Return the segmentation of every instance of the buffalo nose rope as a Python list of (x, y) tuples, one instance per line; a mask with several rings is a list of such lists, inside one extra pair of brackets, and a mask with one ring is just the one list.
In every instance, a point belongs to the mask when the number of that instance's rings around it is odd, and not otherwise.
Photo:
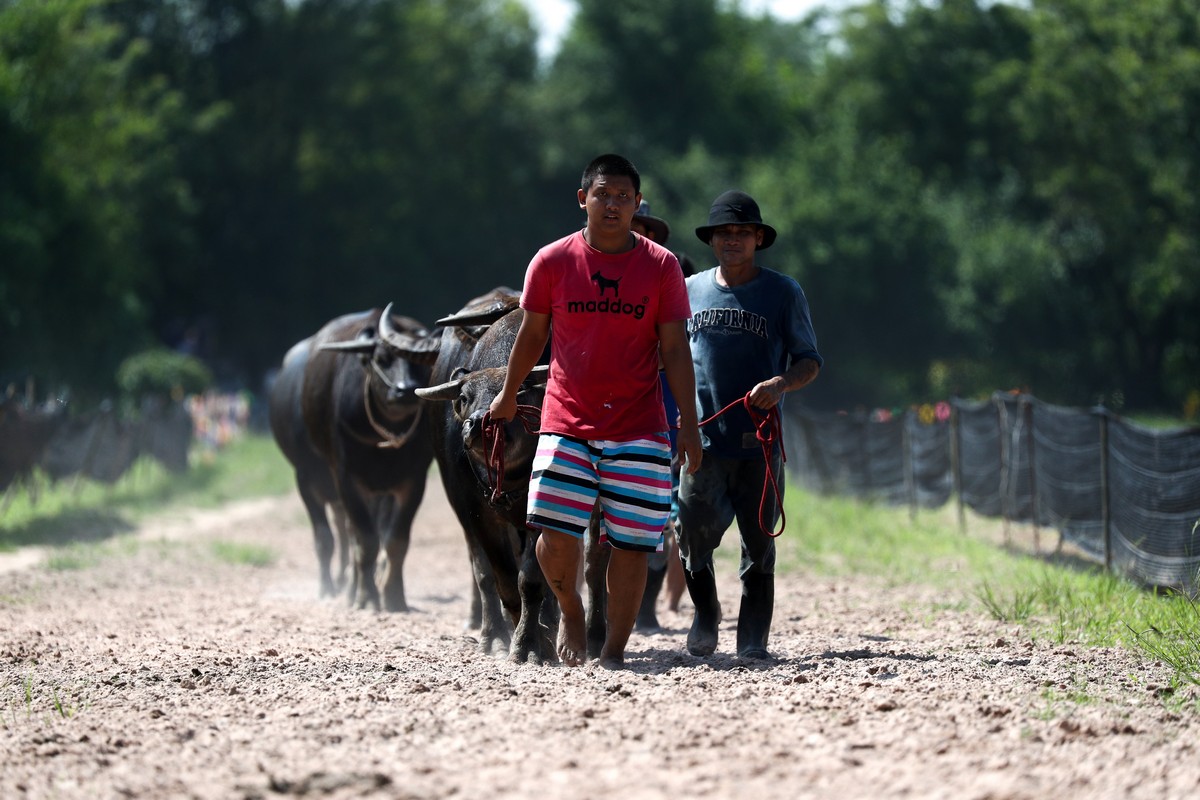
[[(487, 456), (487, 466), (488, 480), (491, 485), (491, 501), (496, 504), (502, 499), (505, 468), (504, 459), (504, 449), (506, 441), (503, 422), (493, 420), (489, 411), (483, 415), (481, 435), (484, 451)], [(535, 434), (540, 426), (541, 409), (535, 406), (525, 405), (518, 405), (514, 421), (519, 421), (528, 433)]]

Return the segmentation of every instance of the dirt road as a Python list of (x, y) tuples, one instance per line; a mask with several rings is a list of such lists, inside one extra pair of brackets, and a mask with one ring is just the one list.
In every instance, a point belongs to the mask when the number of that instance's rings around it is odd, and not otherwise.
[[(463, 624), (468, 609), (466, 547), (438, 486), (432, 480), (406, 566), (410, 614), (377, 615), (319, 598), (310, 537), (299, 501), (290, 495), (155, 519), (131, 537), (105, 547), (100, 561), (61, 571), (11, 556), (0, 561), (0, 798), (441, 798), (445, 797), (694, 798), (1180, 798), (1200, 796), (1196, 699), (1166, 697), (1170, 671), (1127, 652), (1046, 643), (919, 589), (887, 588), (803, 575), (780, 579), (770, 664), (742, 663), (731, 655), (737, 594), (731, 567), (720, 578), (725, 617), (718, 656), (701, 661), (683, 650), (689, 614), (659, 613), (667, 632), (631, 639), (627, 671), (518, 665), (482, 656)], [(278, 555), (269, 567), (230, 562), (214, 555), (213, 542), (260, 544)]]

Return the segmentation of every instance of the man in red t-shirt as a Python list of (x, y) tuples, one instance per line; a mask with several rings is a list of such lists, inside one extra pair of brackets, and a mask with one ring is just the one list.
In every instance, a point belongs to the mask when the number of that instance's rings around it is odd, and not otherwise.
[[(620, 669), (645, 585), (647, 554), (661, 548), (663, 527), (670, 513), (670, 444), (658, 374), (660, 353), (670, 389), (676, 397), (695, 397), (694, 376), (685, 325), (691, 313), (678, 260), (670, 251), (631, 231), (631, 222), (641, 200), (640, 177), (634, 165), (620, 155), (608, 154), (595, 158), (584, 171), (577, 197), (588, 218), (585, 228), (540, 249), (527, 268), (521, 302), (523, 320), (510, 356), (505, 385), (489, 409), (494, 421), (514, 418), (518, 390), (550, 340), (551, 364), (529, 494), (527, 523), (542, 530), (536, 546), (540, 566), (562, 609), (557, 654), (568, 667), (582, 664), (586, 657), (585, 609), (576, 584), (582, 538), (598, 497), (602, 512), (602, 534), (613, 547), (608, 568), (607, 636), (599, 659), (603, 667)], [(681, 405), (677, 445), (688, 472), (695, 472), (702, 453), (694, 403)]]

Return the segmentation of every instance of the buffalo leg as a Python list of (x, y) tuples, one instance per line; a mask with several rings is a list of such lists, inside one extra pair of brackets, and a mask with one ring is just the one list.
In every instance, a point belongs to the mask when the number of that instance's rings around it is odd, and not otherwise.
[(481, 594), (472, 569), (469, 591), (471, 595), (470, 607), (464, 627), (467, 630), (481, 629), (482, 625), (483, 614)]
[(337, 573), (334, 583), (335, 589), (339, 592), (346, 587), (348, 570), (350, 565), (351, 553), (351, 542), (352, 534), (349, 522), (341, 503), (335, 502), (329, 506), (333, 519), (333, 528), (336, 534), (336, 545), (338, 557), (338, 566)]
[(558, 621), (555, 613), (553, 628), (548, 630), (545, 619), (546, 582), (536, 556), (536, 534), (527, 535), (521, 558), (518, 585), (521, 601), (521, 612), (510, 651), (510, 659), (519, 663), (545, 664), (557, 660), (555, 642)]
[(424, 474), (420, 479), (405, 487), (395, 497), (395, 508), (388, 538), (385, 544), (387, 559), (387, 570), (383, 580), (382, 591), (384, 609), (390, 611), (408, 611), (404, 588), (403, 569), (411, 538), (412, 524), (424, 493)]
[(588, 602), (586, 622), (587, 654), (589, 658), (598, 658), (607, 636), (607, 590), (606, 579), (608, 563), (610, 553), (607, 547), (601, 547), (599, 540), (599, 512), (597, 506), (593, 511), (588, 530), (584, 554), (584, 579), (588, 592)]
[(474, 578), (474, 588), (480, 604), (480, 648), (485, 654), (494, 655), (508, 654), (512, 640), (511, 629), (504, 605), (501, 600), (492, 563), (482, 547), (471, 541), (471, 537), (468, 533), (468, 547)]
[(667, 573), (667, 565), (664, 554), (654, 554), (648, 558), (648, 562), (655, 560), (655, 556), (663, 557), (664, 561), (661, 565), (649, 564), (647, 570), (646, 584), (635, 622), (635, 630), (651, 632), (661, 630), (661, 626), (657, 618), (656, 607), (658, 596)]
[(350, 604), (361, 609), (370, 607), (377, 611), (381, 609), (380, 595), (376, 583), (376, 567), (380, 546), (374, 511), (363, 498), (355, 492), (347, 491), (345, 482), (339, 492), (354, 535), (355, 551), (355, 563), (354, 576), (355, 592), (350, 595)]
[(327, 517), (324, 502), (319, 499), (303, 476), (297, 473), (297, 483), (301, 497), (311, 524), (318, 565), (318, 574), (321, 597), (334, 596), (337, 590), (332, 579), (330, 566), (334, 550), (334, 536)]

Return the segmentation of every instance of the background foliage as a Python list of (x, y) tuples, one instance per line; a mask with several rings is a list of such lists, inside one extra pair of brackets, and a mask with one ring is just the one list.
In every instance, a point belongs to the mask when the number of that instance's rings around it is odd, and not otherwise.
[(692, 234), (716, 194), (735, 185), (754, 194), (781, 237), (761, 262), (799, 278), (809, 296), (827, 369), (804, 399), (819, 408), (887, 405), (1021, 386), (1054, 403), (1179, 411), (1200, 395), (1200, 218), (1195, 192), (1200, 145), (1200, 6), (1189, 0), (1037, 0), (1013, 5), (972, 0), (872, 2), (786, 24), (715, 0), (577, 0), (578, 13), (557, 57), (539, 64), (529, 13), (515, 0), (0, 0), (0, 376), (98, 397), (114, 391), (116, 366), (130, 354), (161, 344), (199, 354), (222, 383), (255, 389), (290, 345), (340, 313), (388, 303), (428, 323), (495, 285), (518, 286), (535, 249), (581, 224), (574, 193), (581, 167), (600, 151), (621, 151), (639, 164), (654, 212), (672, 223), (670, 246), (708, 267), (712, 256)]

